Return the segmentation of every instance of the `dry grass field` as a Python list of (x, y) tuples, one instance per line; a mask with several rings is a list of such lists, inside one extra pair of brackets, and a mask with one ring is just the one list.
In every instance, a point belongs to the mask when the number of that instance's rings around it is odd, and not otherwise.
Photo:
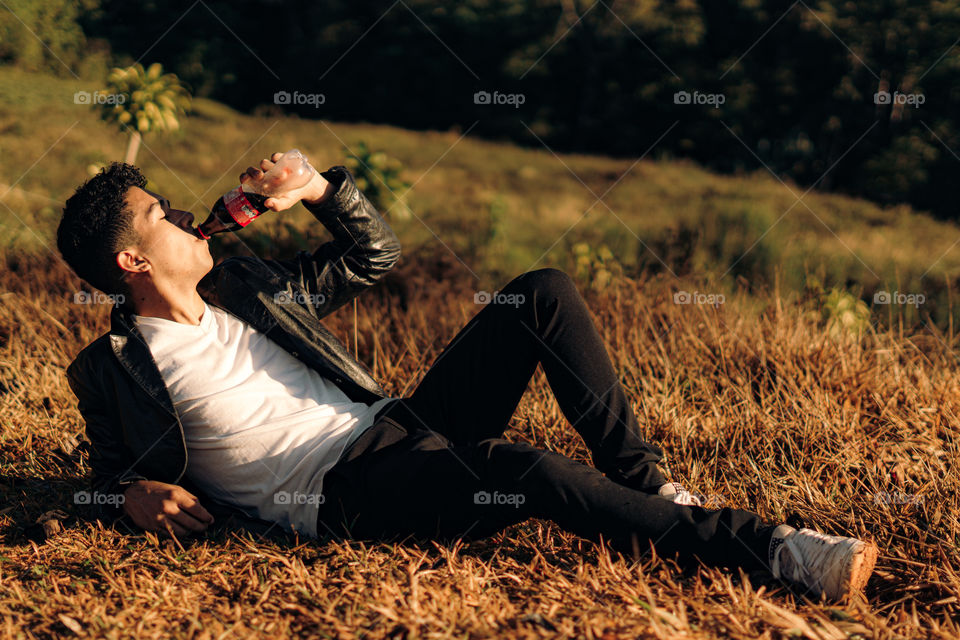
[[(708, 638), (880, 638), (960, 636), (960, 562), (958, 558), (960, 381), (955, 336), (934, 330), (871, 329), (858, 333), (828, 331), (806, 301), (774, 290), (761, 295), (732, 294), (719, 306), (674, 304), (673, 293), (682, 283), (658, 279), (617, 281), (600, 292), (582, 288), (648, 438), (664, 446), (669, 474), (710, 496), (713, 503), (749, 507), (774, 522), (796, 513), (817, 529), (875, 539), (882, 553), (864, 600), (842, 605), (816, 602), (766, 577), (703, 567), (682, 567), (669, 558), (620, 556), (594, 541), (575, 538), (548, 521), (530, 520), (485, 540), (445, 546), (424, 539), (399, 543), (312, 541), (215, 529), (202, 538), (174, 541), (90, 522), (72, 499), (88, 472), (84, 445), (73, 446), (84, 430), (63, 370), (79, 349), (107, 329), (108, 306), (73, 303), (80, 281), (47, 253), (6, 255), (0, 269), (0, 630), (3, 637), (226, 638), (304, 636), (323, 638)], [(472, 299), (478, 283), (453, 260), (407, 254), (392, 276), (359, 299), (356, 327), (352, 306), (330, 316), (326, 325), (357, 351), (392, 395), (409, 393), (444, 345), (477, 309)], [(507, 436), (587, 461), (590, 455), (559, 411), (539, 371), (512, 422)], [(62, 531), (45, 532), (36, 519), (53, 508), (65, 512)]]

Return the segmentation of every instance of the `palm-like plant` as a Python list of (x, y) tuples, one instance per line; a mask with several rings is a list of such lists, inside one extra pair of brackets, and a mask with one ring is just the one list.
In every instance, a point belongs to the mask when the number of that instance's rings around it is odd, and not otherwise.
[(364, 193), (376, 207), (382, 211), (389, 211), (395, 219), (402, 220), (410, 219), (412, 213), (406, 201), (406, 195), (412, 185), (401, 178), (402, 164), (399, 160), (389, 157), (383, 152), (371, 150), (362, 140), (356, 144), (354, 154), (347, 149), (346, 165), (355, 177), (357, 187)]
[(114, 68), (108, 76), (107, 93), (116, 96), (112, 101), (94, 105), (100, 109), (101, 119), (119, 125), (121, 129), (130, 133), (125, 162), (133, 164), (139, 149), (142, 134), (154, 131), (167, 132), (179, 129), (181, 116), (185, 115), (190, 105), (190, 95), (174, 73), (163, 74), (161, 63), (153, 63), (145, 70), (141, 64), (137, 63), (127, 68)]

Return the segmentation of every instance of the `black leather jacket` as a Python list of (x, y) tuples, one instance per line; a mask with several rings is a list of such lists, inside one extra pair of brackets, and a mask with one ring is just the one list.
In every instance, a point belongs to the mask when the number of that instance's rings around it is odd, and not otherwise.
[[(298, 359), (339, 386), (352, 400), (370, 403), (385, 396), (385, 392), (337, 338), (324, 328), (320, 320), (373, 284), (394, 266), (401, 254), (399, 240), (368, 199), (359, 191), (346, 167), (336, 166), (322, 174), (337, 190), (318, 205), (306, 207), (334, 236), (312, 253), (303, 250), (288, 260), (266, 260), (250, 257), (230, 257), (216, 266), (198, 283), (197, 291), (207, 303), (223, 308), (253, 326)], [(126, 484), (144, 478), (188, 487), (204, 501), (204, 497), (188, 482), (182, 481), (188, 462), (182, 424), (152, 355), (132, 318), (132, 310), (117, 306), (111, 313), (111, 330), (83, 349), (67, 369), (68, 382), (76, 395), (91, 446), (90, 462), (93, 472), (91, 506), (96, 517), (107, 520), (123, 515), (120, 507), (102, 496), (121, 495)]]

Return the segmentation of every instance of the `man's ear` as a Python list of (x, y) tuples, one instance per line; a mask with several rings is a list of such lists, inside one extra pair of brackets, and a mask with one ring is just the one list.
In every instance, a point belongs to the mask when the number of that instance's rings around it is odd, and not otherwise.
[(150, 262), (135, 249), (131, 248), (118, 252), (116, 259), (117, 264), (126, 274), (139, 273), (149, 271), (150, 267)]

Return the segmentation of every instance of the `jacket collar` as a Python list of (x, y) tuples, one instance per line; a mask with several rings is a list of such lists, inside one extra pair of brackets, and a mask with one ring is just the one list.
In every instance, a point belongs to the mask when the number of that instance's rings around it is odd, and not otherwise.
[(177, 416), (172, 400), (144, 338), (134, 322), (132, 310), (116, 305), (111, 312), (110, 342), (113, 352), (118, 360), (137, 383), (152, 397), (159, 402), (171, 415)]

